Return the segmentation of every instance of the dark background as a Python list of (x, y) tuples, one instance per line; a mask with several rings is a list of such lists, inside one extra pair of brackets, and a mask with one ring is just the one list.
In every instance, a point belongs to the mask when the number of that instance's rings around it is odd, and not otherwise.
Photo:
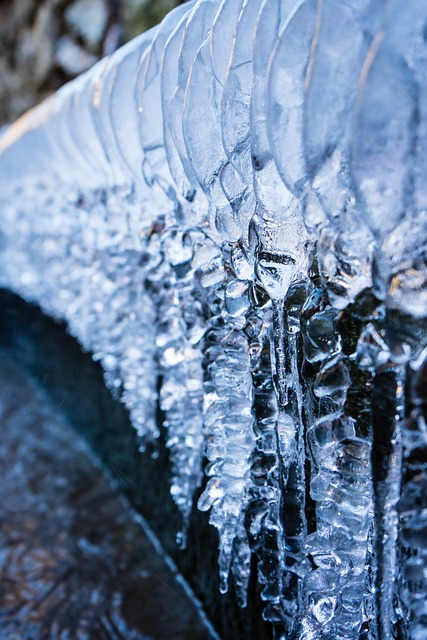
[(28, 109), (56, 90), (67, 81), (85, 71), (104, 55), (111, 53), (123, 43), (159, 22), (173, 7), (182, 4), (184, 0), (0, 0), (0, 126), (12, 122)]

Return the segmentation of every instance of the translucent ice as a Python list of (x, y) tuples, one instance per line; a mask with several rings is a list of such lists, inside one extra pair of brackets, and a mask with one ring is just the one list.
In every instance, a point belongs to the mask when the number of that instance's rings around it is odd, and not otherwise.
[(0, 282), (68, 324), (69, 330), (102, 364), (107, 385), (128, 406), (140, 447), (152, 450), (162, 428), (169, 449), (171, 493), (183, 518), (178, 540), (183, 547), (195, 494), (208, 477), (197, 503), (219, 532), (219, 563), (221, 592), (232, 578), (240, 605), (245, 606), (252, 552), (256, 554), (264, 618), (275, 626), (275, 638), (306, 639), (388, 640), (399, 635), (415, 640), (426, 638), (426, 361), (427, 272), (425, 264), (427, 222), (426, 167), (426, 9), (420, 0), (199, 0), (184, 4), (156, 28), (132, 41), (0, 133)]

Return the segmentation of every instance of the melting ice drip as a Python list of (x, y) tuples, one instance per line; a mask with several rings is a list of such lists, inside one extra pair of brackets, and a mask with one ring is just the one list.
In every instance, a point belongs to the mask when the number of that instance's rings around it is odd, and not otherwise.
[(256, 553), (266, 619), (274, 624), (276, 637), (301, 639), (427, 638), (427, 463), (426, 390), (427, 64), (427, 11), (420, 0), (197, 0), (174, 10), (158, 27), (136, 39), (12, 125), (0, 138), (1, 282), (68, 323), (70, 330), (103, 366), (107, 383), (125, 401), (143, 448), (157, 439), (156, 406), (163, 411), (171, 462), (171, 493), (184, 518), (179, 540), (183, 545), (194, 496), (202, 481), (202, 460), (209, 480), (198, 502), (219, 532), (221, 590), (226, 591), (230, 568), (240, 603), (244, 606), (252, 552)]

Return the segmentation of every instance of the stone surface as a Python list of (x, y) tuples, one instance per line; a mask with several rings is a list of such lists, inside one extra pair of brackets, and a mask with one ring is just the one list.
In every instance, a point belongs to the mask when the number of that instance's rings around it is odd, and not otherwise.
[(61, 414), (59, 406), (53, 406), (40, 387), (6, 351), (0, 351), (0, 469), (2, 481), (0, 487), (0, 637), (16, 640), (67, 638), (146, 640), (153, 639), (207, 640), (213, 638), (202, 622), (197, 609), (133, 515), (128, 505), (112, 487), (88, 450)]

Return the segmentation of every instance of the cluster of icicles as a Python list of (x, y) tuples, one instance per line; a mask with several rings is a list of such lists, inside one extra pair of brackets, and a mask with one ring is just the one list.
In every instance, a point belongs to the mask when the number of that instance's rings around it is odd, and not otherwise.
[(102, 362), (107, 383), (126, 403), (143, 449), (159, 435), (155, 409), (162, 408), (171, 464), (171, 493), (184, 519), (179, 537), (183, 546), (194, 497), (206, 473), (209, 479), (197, 503), (218, 530), (221, 590), (226, 591), (230, 570), (240, 603), (244, 607), (252, 553), (257, 555), (265, 618), (274, 624), (277, 637), (305, 640), (391, 638), (423, 640), (427, 637), (427, 522), (426, 333), (427, 297), (425, 255), (427, 210), (427, 8), (418, 0), (196, 0), (177, 8), (156, 28), (135, 39), (7, 129), (0, 139), (0, 281), (67, 322), (71, 333)]

